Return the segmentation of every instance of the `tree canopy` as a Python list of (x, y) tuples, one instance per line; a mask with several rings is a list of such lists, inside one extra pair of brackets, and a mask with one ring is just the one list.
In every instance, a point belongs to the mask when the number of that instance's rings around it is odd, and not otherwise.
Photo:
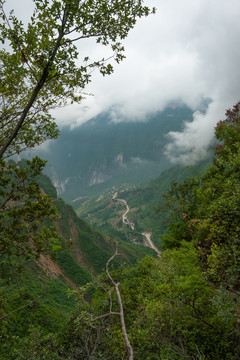
[(97, 68), (104, 75), (113, 73), (113, 67), (108, 58), (90, 59), (83, 46), (83, 40), (93, 38), (101, 45), (110, 47), (112, 51), (112, 58), (118, 63), (124, 59), (124, 48), (120, 41), (124, 39), (135, 25), (137, 18), (148, 15), (156, 10), (143, 5), (143, 0), (127, 0), (123, 1), (115, 0), (34, 0), (35, 7), (30, 22), (25, 25), (15, 16), (13, 10), (8, 16), (4, 9), (5, 0), (0, 0), (0, 40), (5, 46), (0, 51), (0, 73), (1, 79), (0, 90), (1, 118), (0, 139), (0, 158), (8, 156), (39, 144), (47, 139), (56, 137), (58, 133), (56, 126), (49, 112), (50, 109), (66, 105), (72, 102), (80, 102), (83, 98), (82, 91), (91, 80), (91, 72)]
[[(0, 51), (0, 199), (0, 227), (1, 231), (0, 242), (0, 250), (5, 254), (21, 254), (27, 257), (33, 253), (37, 255), (49, 244), (49, 238), (55, 241), (56, 233), (51, 234), (42, 224), (44, 219), (55, 217), (56, 213), (49, 197), (42, 194), (36, 180), (45, 163), (37, 158), (22, 164), (7, 163), (6, 159), (27, 149), (31, 149), (49, 139), (55, 138), (58, 134), (57, 126), (50, 113), (51, 109), (67, 105), (73, 102), (81, 102), (83, 98), (82, 91), (91, 80), (91, 72), (96, 68), (104, 75), (113, 73), (113, 66), (109, 62), (111, 57), (118, 63), (124, 59), (124, 48), (120, 41), (124, 39), (135, 25), (137, 18), (148, 15), (156, 10), (143, 6), (142, 0), (130, 0), (126, 1), (110, 0), (34, 0), (34, 10), (29, 22), (25, 24), (17, 18), (13, 11), (7, 14), (5, 8), (6, 0), (0, 0), (0, 40), (2, 44)], [(96, 42), (104, 46), (110, 46), (112, 55), (110, 58), (90, 59), (83, 46), (79, 47), (88, 38), (94, 38)]]
[(240, 122), (240, 101), (231, 109), (227, 110), (225, 120), (219, 121), (215, 129), (216, 138), (220, 142), (215, 149), (215, 157), (213, 160), (213, 165), (207, 171), (203, 177), (187, 179), (181, 184), (173, 184), (169, 192), (165, 194), (166, 202), (173, 212), (172, 203), (178, 210), (178, 218), (173, 217), (169, 227), (170, 233), (162, 236), (165, 248), (180, 246), (182, 239), (189, 241), (193, 241), (200, 251), (208, 275), (212, 280), (234, 292), (235, 291), (239, 292), (240, 286), (239, 275), (240, 267), (239, 238), (240, 230), (239, 226), (240, 206), (239, 170), (240, 166), (240, 134), (239, 130)]
[[(240, 115), (240, 102), (226, 112), (226, 119), (219, 122), (215, 128), (216, 138), (221, 142), (216, 147), (216, 154), (212, 165), (203, 176), (188, 178), (182, 183), (173, 182), (165, 197), (165, 202), (172, 216), (168, 234), (162, 236), (165, 250), (158, 259), (144, 258), (135, 269), (118, 269), (113, 276), (118, 278), (125, 311), (126, 325), (136, 359), (207, 359), (223, 359), (234, 360), (239, 359), (239, 302), (240, 278), (239, 225), (240, 205), (239, 201), (240, 137), (239, 133)], [(62, 351), (67, 351), (72, 359), (77, 352), (87, 357), (86, 353), (94, 354), (97, 358), (112, 359), (128, 359), (119, 332), (119, 324), (113, 317), (97, 323), (91, 321), (91, 316), (106, 312), (109, 305), (106, 292), (111, 285), (103, 275), (97, 284), (91, 304), (80, 303), (79, 309), (70, 323), (64, 334), (66, 341)], [(114, 312), (116, 308), (116, 298), (112, 297), (111, 305)], [(101, 339), (97, 336), (101, 333)]]

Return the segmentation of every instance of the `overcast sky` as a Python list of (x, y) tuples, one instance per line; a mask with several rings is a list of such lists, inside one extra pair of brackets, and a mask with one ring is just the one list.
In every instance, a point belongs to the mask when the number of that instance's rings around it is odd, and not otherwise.
[[(127, 118), (136, 121), (143, 121), (146, 113), (163, 109), (166, 104), (179, 100), (192, 108), (194, 111), (199, 109), (203, 100), (207, 98), (212, 99), (205, 115), (195, 112), (193, 122), (185, 124), (184, 132), (172, 132), (169, 136), (169, 144), (166, 150), (172, 160), (190, 161), (203, 156), (213, 137), (213, 129), (218, 120), (224, 118), (225, 110), (235, 104), (240, 98), (240, 48), (239, 44), (240, 26), (240, 0), (146, 0), (144, 4), (157, 7), (157, 14), (139, 20), (135, 28), (131, 32), (124, 44), (126, 59), (120, 65), (116, 64), (114, 74), (108, 77), (103, 77), (94, 72), (92, 82), (86, 90), (95, 96), (90, 96), (80, 105), (75, 105), (66, 109), (62, 109), (55, 114), (59, 123), (78, 125), (114, 104), (118, 104), (118, 112), (112, 114), (115, 121), (120, 121)], [(80, 43), (80, 53), (86, 51), (89, 56), (102, 56), (100, 49), (93, 43)], [(6, 0), (10, 4), (17, 4), (19, 12), (32, 0)]]

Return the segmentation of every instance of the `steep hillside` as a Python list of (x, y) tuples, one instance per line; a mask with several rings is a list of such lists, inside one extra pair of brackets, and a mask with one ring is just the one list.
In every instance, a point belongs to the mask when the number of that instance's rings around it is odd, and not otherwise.
[[(152, 233), (152, 239), (157, 246), (161, 246), (161, 241), (159, 235), (166, 231), (169, 218), (167, 212), (157, 212), (156, 209), (160, 207), (163, 201), (162, 194), (169, 188), (171, 181), (183, 181), (186, 177), (200, 174), (209, 164), (211, 161), (210, 159), (189, 168), (178, 166), (166, 170), (157, 178), (144, 185), (138, 186), (134, 186), (122, 185), (118, 187), (114, 187), (97, 196), (93, 196), (82, 202), (77, 210), (77, 214), (85, 219), (94, 226), (102, 231), (106, 232), (121, 239), (135, 243), (144, 243), (146, 238), (142, 233)], [(129, 224), (124, 223), (123, 216), (127, 209), (126, 202), (129, 208), (127, 215), (127, 219), (129, 220)]]
[[(5, 276), (5, 287), (1, 294), (0, 321), (0, 359), (23, 360), (33, 359), (60, 360), (93, 359), (116, 360), (133, 358), (138, 360), (155, 359), (172, 360), (197, 359), (213, 360), (217, 359), (239, 360), (240, 351), (239, 304), (240, 234), (239, 224), (240, 204), (239, 170), (240, 166), (240, 132), (239, 103), (228, 115), (227, 119), (218, 123), (216, 130), (217, 139), (223, 143), (216, 147), (213, 165), (201, 174), (207, 164), (203, 163), (197, 168), (188, 169), (174, 168), (165, 172), (157, 179), (139, 188), (132, 189), (116, 188), (109, 190), (108, 211), (113, 212), (115, 207), (121, 214), (123, 225), (135, 231), (135, 225), (129, 215), (131, 211), (130, 205), (143, 212), (157, 203), (162, 191), (166, 189), (171, 177), (175, 180), (166, 196), (171, 211), (169, 232), (163, 236), (164, 250), (160, 257), (146, 257), (140, 261), (136, 267), (119, 266), (111, 261), (119, 260), (117, 249), (108, 264), (107, 270), (82, 289), (80, 294), (75, 292), (76, 300), (66, 297), (66, 284), (70, 279), (71, 271), (67, 273), (68, 264), (64, 269), (59, 265), (60, 257), (51, 258), (46, 254), (37, 262), (29, 262), (28, 267), (20, 274), (21, 263), (17, 263), (16, 257), (11, 260), (4, 258), (2, 263)], [(100, 235), (89, 226), (72, 215), (71, 207), (67, 206), (57, 225), (64, 239), (70, 242), (81, 241), (81, 233), (77, 237), (78, 225), (86, 235), (91, 230), (91, 238), (95, 245), (102, 244)], [(97, 204), (107, 198), (105, 192), (94, 199)], [(60, 211), (66, 206), (61, 199), (58, 203)], [(98, 269), (99, 264), (97, 260), (93, 269), (88, 269), (89, 273)], [(4, 318), (3, 311), (8, 312), (8, 317)], [(142, 201), (148, 205), (141, 209)], [(55, 193), (54, 189), (51, 185), (49, 191)], [(185, 176), (195, 175), (182, 181)], [(50, 265), (48, 269), (44, 266), (44, 262)], [(124, 211), (117, 208), (121, 205)], [(20, 305), (19, 311), (14, 311)], [(106, 205), (102, 204), (102, 211)], [(67, 319), (63, 324), (63, 317)], [(70, 309), (75, 311), (70, 314)]]
[(170, 131), (176, 131), (181, 130), (184, 121), (191, 121), (193, 112), (185, 106), (173, 107), (167, 107), (164, 111), (149, 115), (145, 122), (132, 122), (128, 119), (124, 122), (112, 122), (111, 108), (108, 112), (100, 114), (83, 125), (72, 130), (68, 127), (63, 128), (58, 139), (50, 143), (47, 151), (38, 150), (38, 155), (49, 161), (46, 170), (58, 191), (59, 195), (69, 202), (81, 197), (96, 194), (112, 186), (124, 183), (137, 184), (143, 183), (159, 176), (162, 171), (170, 166), (169, 162), (164, 154), (164, 148), (167, 142), (166, 134)]
[[(42, 331), (53, 332), (57, 330), (70, 315), (75, 308), (76, 302), (73, 297), (69, 297), (67, 293), (68, 288), (74, 290), (92, 280), (95, 276), (103, 271), (106, 261), (111, 257), (114, 247), (110, 237), (102, 234), (84, 221), (78, 218), (72, 207), (68, 205), (61, 199), (56, 199), (56, 190), (47, 177), (45, 174), (38, 179), (43, 191), (52, 195), (59, 213), (59, 218), (56, 224), (60, 236), (61, 250), (54, 254), (42, 253), (36, 262), (30, 258), (27, 262), (17, 257), (4, 257), (1, 262), (0, 271), (1, 271), (0, 282), (1, 289), (0, 296), (1, 305), (0, 318), (6, 314), (13, 313), (0, 323), (6, 334), (13, 333), (17, 336), (21, 336), (30, 330), (31, 323), (41, 327)], [(155, 253), (145, 247), (120, 242), (119, 247), (123, 256), (119, 257), (117, 264), (135, 264), (137, 260), (148, 254)], [(22, 309), (15, 312), (18, 307)], [(8, 346), (12, 345), (8, 341)], [(4, 344), (4, 336), (2, 339)]]

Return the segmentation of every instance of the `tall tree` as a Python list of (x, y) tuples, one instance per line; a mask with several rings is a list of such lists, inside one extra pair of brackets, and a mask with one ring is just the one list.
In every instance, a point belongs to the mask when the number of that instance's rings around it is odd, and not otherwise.
[(91, 72), (97, 68), (104, 75), (113, 73), (113, 68), (107, 58), (97, 59), (90, 59), (76, 44), (90, 38), (94, 38), (98, 44), (105, 46), (109, 45), (112, 50), (112, 57), (118, 64), (124, 57), (123, 53), (124, 48), (120, 42), (127, 36), (130, 29), (134, 27), (137, 18), (148, 15), (156, 10), (143, 6), (143, 0), (33, 0), (35, 5), (33, 14), (28, 24), (24, 24), (15, 16), (12, 10), (8, 16), (5, 9), (6, 0), (0, 0), (0, 40), (3, 44), (0, 53), (0, 209), (0, 252), (10, 254), (15, 253), (24, 255), (28, 257), (32, 252), (38, 255), (52, 237), (43, 225), (43, 218), (54, 216), (55, 212), (49, 198), (42, 194), (35, 180), (45, 163), (37, 158), (25, 164), (24, 168), (11, 163), (6, 163), (6, 158), (42, 143), (47, 139), (55, 138), (58, 134), (57, 127), (49, 111), (54, 108), (64, 106), (74, 102), (80, 102), (83, 98), (82, 91), (91, 79)]
[(103, 75), (113, 73), (113, 67), (106, 58), (95, 60), (91, 59), (84, 53), (84, 49), (80, 51), (76, 44), (86, 39), (93, 38), (100, 44), (111, 47), (114, 60), (118, 63), (123, 60), (124, 47), (119, 41), (123, 40), (136, 23), (137, 18), (148, 15), (156, 10), (142, 5), (144, 0), (38, 0), (34, 0), (35, 7), (31, 20), (26, 26), (15, 16), (13, 10), (8, 17), (5, 11), (4, 6), (5, 0), (0, 0), (0, 17), (2, 21), (0, 28), (0, 41), (11, 46), (9, 51), (8, 46), (0, 51), (0, 74), (1, 78), (0, 91), (0, 100), (1, 106), (0, 117), (1, 121), (0, 134), (0, 158), (9, 156), (41, 143), (47, 139), (57, 137), (57, 127), (49, 113), (50, 109), (66, 105), (72, 102), (79, 102), (83, 99), (82, 91), (90, 81), (92, 71), (97, 67)]

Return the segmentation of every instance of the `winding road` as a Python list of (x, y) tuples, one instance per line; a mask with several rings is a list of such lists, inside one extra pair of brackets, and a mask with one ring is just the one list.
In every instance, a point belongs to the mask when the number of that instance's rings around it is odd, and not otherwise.
[[(126, 210), (122, 216), (122, 220), (124, 224), (130, 226), (133, 231), (135, 228), (134, 223), (130, 221), (127, 217), (127, 213), (131, 210), (130, 209), (126, 201), (127, 200), (117, 198), (118, 194), (118, 192), (116, 192), (113, 196), (112, 198), (113, 200), (118, 201), (122, 203), (126, 206)], [(159, 256), (161, 255), (161, 251), (155, 246), (151, 239), (151, 237), (152, 233), (148, 232), (142, 232), (144, 233), (140, 233), (145, 237), (144, 245), (145, 243), (145, 246), (149, 247), (155, 251), (158, 255)]]
[(135, 229), (134, 224), (134, 223), (130, 221), (127, 217), (127, 213), (128, 213), (130, 209), (127, 203), (124, 199), (115, 199), (120, 202), (121, 202), (126, 206), (126, 210), (122, 216), (122, 219), (123, 223), (130, 226), (133, 231)]

